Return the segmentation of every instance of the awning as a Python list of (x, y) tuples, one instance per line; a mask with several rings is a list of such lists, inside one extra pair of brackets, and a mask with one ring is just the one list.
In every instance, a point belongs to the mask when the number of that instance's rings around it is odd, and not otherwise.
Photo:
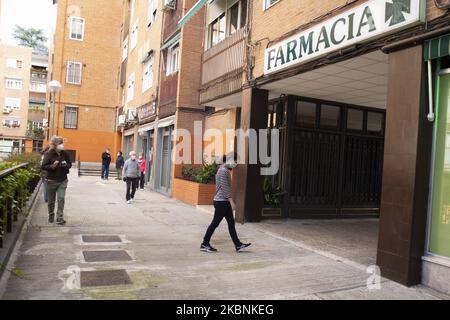
[(171, 37), (168, 41), (166, 41), (160, 49), (161, 51), (166, 49), (174, 45), (179, 41), (181, 37), (181, 33), (179, 31), (175, 36)]
[(424, 47), (424, 57), (426, 61), (443, 57), (448, 56), (450, 55), (450, 34), (448, 34), (443, 36), (429, 40), (426, 41)]
[(155, 123), (153, 121), (152, 123), (146, 124), (142, 126), (141, 125), (138, 129), (139, 134), (140, 133), (148, 131), (154, 130), (155, 127)]
[(124, 136), (129, 136), (134, 135), (135, 132), (134, 129), (130, 129), (132, 130), (128, 130), (124, 132)]
[(188, 12), (182, 17), (178, 23), (178, 28), (180, 28), (184, 26), (208, 1), (211, 2), (213, 1), (209, 0), (198, 0)]
[(173, 116), (159, 120), (158, 124), (158, 128), (161, 128), (170, 126), (174, 124), (175, 122), (175, 116)]

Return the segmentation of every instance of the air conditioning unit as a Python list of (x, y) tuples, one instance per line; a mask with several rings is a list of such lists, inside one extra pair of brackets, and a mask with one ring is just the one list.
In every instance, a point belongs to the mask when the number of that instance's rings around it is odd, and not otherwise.
[(127, 111), (127, 115), (126, 120), (130, 122), (135, 121), (136, 121), (136, 119), (137, 113), (136, 108), (129, 108)]
[(3, 113), (6, 114), (10, 114), (12, 112), (12, 108), (10, 107), (3, 107)]
[(176, 0), (163, 0), (163, 9), (164, 11), (168, 11), (175, 10), (176, 8)]
[(118, 126), (124, 126), (126, 122), (126, 116), (124, 115), (120, 115), (118, 118)]

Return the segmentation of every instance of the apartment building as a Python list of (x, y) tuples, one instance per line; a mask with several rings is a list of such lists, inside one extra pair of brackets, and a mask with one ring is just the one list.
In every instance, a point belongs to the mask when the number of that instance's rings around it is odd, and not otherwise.
[(32, 54), (32, 49), (18, 46), (0, 44), (0, 74), (2, 78), (0, 82), (1, 119), (0, 134), (0, 152), (3, 157), (12, 152), (25, 152), (25, 147), (27, 126), (30, 77), (30, 73)]
[(126, 154), (132, 150), (143, 153), (148, 163), (147, 180), (151, 188), (167, 195), (172, 195), (173, 178), (181, 170), (181, 166), (175, 166), (171, 155), (176, 153), (176, 129), (183, 129), (194, 132), (194, 120), (204, 121), (204, 109), (199, 102), (199, 92), (203, 29), (203, 18), (200, 14), (184, 25), (179, 25), (180, 18), (197, 2), (192, 0), (152, 1), (141, 1), (125, 0), (124, 5), (124, 23), (122, 37), (121, 89), (119, 94), (124, 107), (119, 122), (123, 136), (123, 149)]
[(46, 100), (47, 88), (48, 66), (48, 55), (32, 54), (31, 67), (29, 79), (30, 83), (29, 90), (28, 118), (27, 129), (28, 144), (27, 151), (38, 152), (42, 151), (45, 137), (44, 125), (47, 125), (46, 118), (46, 107), (47, 105)]
[(155, 121), (157, 116), (159, 67), (161, 54), (160, 53), (162, 23), (163, 19), (162, 3), (156, 0), (136, 1), (123, 0), (122, 37), (122, 50), (120, 72), (120, 87), (119, 91), (120, 115), (118, 125), (123, 136), (123, 152), (127, 155), (132, 149), (141, 152), (145, 157), (147, 164), (146, 181), (150, 181), (153, 175), (152, 164), (155, 133), (154, 135)]
[[(53, 2), (57, 7), (57, 15), (56, 30), (50, 55), (50, 80), (58, 80), (62, 86), (61, 91), (56, 94), (55, 113), (50, 107), (48, 135), (52, 132), (64, 137), (66, 147), (74, 159), (79, 159), (83, 162), (101, 162), (101, 152), (108, 148), (114, 153), (118, 150), (121, 142), (116, 129), (116, 119), (118, 106), (117, 93), (119, 88), (118, 67), (120, 60), (122, 9), (122, 0), (103, 0), (95, 1), (73, 0), (54, 0)], [(54, 129), (52, 124), (54, 115)]]

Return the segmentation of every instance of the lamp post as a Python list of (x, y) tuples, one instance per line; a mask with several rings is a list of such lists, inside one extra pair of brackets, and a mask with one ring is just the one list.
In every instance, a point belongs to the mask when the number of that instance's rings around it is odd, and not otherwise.
[(59, 93), (57, 92), (61, 91), (61, 85), (57, 80), (53, 80), (49, 82), (48, 87), (51, 95), (53, 92), (52, 109), (52, 119), (51, 134), (51, 138), (54, 134), (55, 120), (55, 111), (56, 93)]

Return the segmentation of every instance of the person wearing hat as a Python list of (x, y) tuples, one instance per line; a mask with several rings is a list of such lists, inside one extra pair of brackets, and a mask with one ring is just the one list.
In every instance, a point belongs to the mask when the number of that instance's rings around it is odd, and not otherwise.
[(56, 198), (58, 202), (56, 217), (56, 224), (61, 225), (65, 225), (64, 215), (65, 195), (68, 183), (68, 179), (67, 176), (72, 165), (69, 155), (64, 149), (63, 137), (53, 136), (50, 143), (50, 148), (44, 155), (41, 167), (46, 173), (47, 186), (48, 190), (48, 223), (55, 223), (55, 211)]

